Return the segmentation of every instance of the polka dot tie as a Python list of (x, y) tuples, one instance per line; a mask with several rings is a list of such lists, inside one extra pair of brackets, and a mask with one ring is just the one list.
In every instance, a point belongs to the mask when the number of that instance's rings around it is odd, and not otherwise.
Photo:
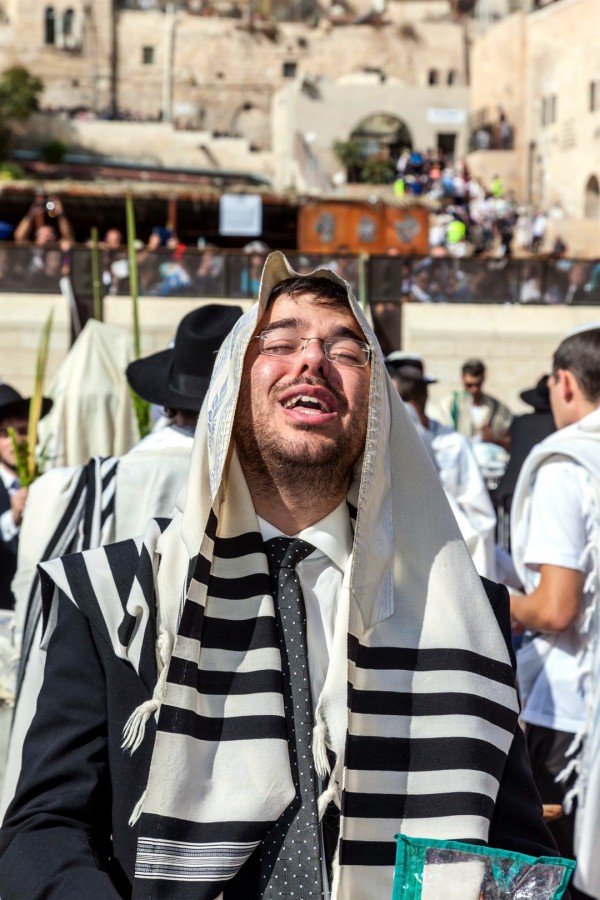
[(316, 778), (312, 758), (312, 734), (313, 722), (306, 639), (306, 614), (300, 582), (294, 567), (316, 549), (302, 539), (274, 538), (264, 543), (269, 564), (282, 662), (284, 703), (291, 771), (297, 795), (265, 838), (260, 849), (260, 897), (266, 900), (322, 900), (323, 894), (320, 832), (317, 810)]

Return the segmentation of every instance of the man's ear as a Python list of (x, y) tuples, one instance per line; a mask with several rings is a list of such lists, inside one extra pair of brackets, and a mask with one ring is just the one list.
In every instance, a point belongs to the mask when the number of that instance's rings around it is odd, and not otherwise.
[(564, 369), (559, 369), (557, 375), (559, 382), (559, 387), (563, 400), (568, 403), (572, 402), (580, 391), (579, 386), (575, 377), (571, 371)]

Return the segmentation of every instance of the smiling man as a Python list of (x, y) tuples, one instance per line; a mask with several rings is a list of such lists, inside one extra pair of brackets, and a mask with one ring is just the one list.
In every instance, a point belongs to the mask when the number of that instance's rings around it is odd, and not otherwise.
[(155, 898), (179, 900), (378, 899), (392, 897), (396, 833), (490, 844), (508, 850), (554, 855), (524, 754), (512, 665), (506, 596), (494, 585), (482, 586), (418, 435), (389, 379), (377, 341), (347, 285), (328, 269), (299, 278), (279, 252), (267, 259), (257, 305), (238, 321), (219, 353), (196, 433), (185, 499), (173, 519), (151, 522), (143, 538), (45, 564), (47, 675), (24, 751), (23, 774), (2, 830), (1, 900)]

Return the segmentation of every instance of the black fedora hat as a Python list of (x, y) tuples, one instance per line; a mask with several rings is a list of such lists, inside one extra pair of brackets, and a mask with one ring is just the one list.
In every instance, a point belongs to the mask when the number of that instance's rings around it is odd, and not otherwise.
[(527, 404), (531, 406), (538, 412), (551, 412), (549, 392), (547, 383), (549, 375), (543, 375), (539, 380), (534, 388), (527, 389), (520, 393), (520, 398)]
[(221, 304), (210, 304), (192, 311), (181, 320), (178, 327), (173, 347), (130, 363), (126, 371), (127, 380), (136, 393), (149, 402), (172, 409), (199, 411), (210, 382), (216, 355), (223, 341), (242, 313), (241, 307)]
[[(20, 418), (27, 419), (29, 415), (29, 410), (31, 398), (24, 398), (16, 389), (5, 383), (0, 383), (0, 421), (13, 418)], [(53, 404), (52, 399), (43, 397), (42, 402), (41, 417), (45, 416), (50, 410)]]

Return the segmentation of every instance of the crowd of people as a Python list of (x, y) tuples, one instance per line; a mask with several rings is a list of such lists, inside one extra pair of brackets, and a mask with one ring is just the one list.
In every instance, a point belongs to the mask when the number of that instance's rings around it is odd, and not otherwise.
[[(536, 896), (560, 900), (577, 859), (571, 899), (600, 898), (598, 779), (600, 775), (599, 556), (600, 323), (583, 325), (562, 339), (538, 384), (521, 395), (537, 412), (517, 417), (485, 388), (486, 366), (476, 357), (461, 364), (460, 386), (434, 405), (427, 394), (435, 380), (421, 355), (395, 349), (385, 355), (347, 283), (332, 268), (317, 275), (295, 272), (283, 254), (256, 247), (258, 302), (246, 313), (232, 304), (200, 306), (180, 322), (171, 348), (125, 363), (116, 331), (92, 319), (75, 342), (40, 411), (47, 470), (25, 488), (14, 456), (27, 432), (31, 399), (0, 383), (0, 600), (13, 623), (3, 638), (1, 698), (15, 705), (1, 808), (0, 895), (5, 900), (86, 896), (99, 900), (137, 896), (254, 898), (373, 898), (399, 896), (413, 875), (396, 857), (395, 834), (409, 848), (429, 846), (444, 869), (443, 896)], [(131, 389), (156, 410), (154, 430), (136, 443)], [(511, 519), (511, 539), (498, 548), (494, 500)], [(490, 491), (493, 463), (507, 470)], [(422, 861), (419, 879), (435, 877)]]

